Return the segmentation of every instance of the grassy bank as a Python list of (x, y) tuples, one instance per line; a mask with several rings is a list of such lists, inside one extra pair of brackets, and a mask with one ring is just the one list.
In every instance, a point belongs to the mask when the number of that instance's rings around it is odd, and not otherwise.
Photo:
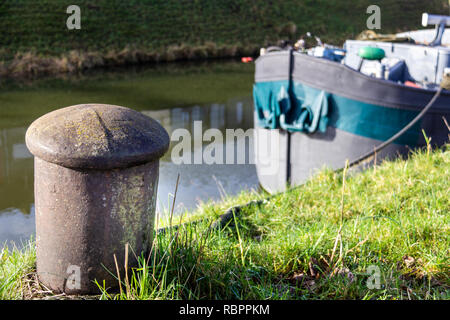
[[(383, 163), (375, 168), (359, 174), (351, 175), (324, 170), (303, 186), (276, 196), (260, 205), (246, 208), (224, 228), (209, 230), (211, 223), (230, 206), (245, 203), (252, 199), (260, 199), (266, 196), (249, 191), (215, 204), (205, 204), (194, 214), (195, 218), (207, 218), (199, 224), (183, 226), (176, 231), (158, 235), (149, 258), (140, 258), (141, 269), (130, 271), (128, 283), (122, 282), (122, 293), (114, 293), (109, 290), (99, 290), (100, 298), (111, 299), (450, 299), (449, 259), (450, 237), (450, 180), (450, 147), (442, 150), (416, 152), (410, 159)], [(3, 251), (0, 257), (0, 298), (38, 297), (49, 296), (38, 291), (35, 283), (27, 275), (33, 268), (33, 249), (22, 253)], [(379, 270), (379, 283), (375, 276)]]
[(255, 54), (261, 46), (275, 43), (278, 39), (294, 39), (309, 31), (321, 36), (326, 42), (340, 44), (344, 39), (355, 36), (366, 28), (366, 10), (369, 5), (376, 4), (380, 6), (382, 14), (382, 28), (380, 32), (386, 33), (418, 28), (422, 12), (448, 14), (448, 0), (385, 0), (381, 1), (363, 0), (348, 1), (334, 0), (284, 0), (274, 1), (258, 0), (254, 1), (236, 0), (225, 1), (219, 0), (182, 1), (176, 0), (136, 1), (102, 0), (97, 1), (79, 0), (77, 4), (81, 10), (81, 30), (68, 30), (66, 26), (66, 8), (73, 3), (67, 0), (14, 1), (7, 0), (0, 3), (0, 76), (41, 75), (68, 72), (96, 67), (187, 59), (202, 59), (214, 57), (227, 57)]

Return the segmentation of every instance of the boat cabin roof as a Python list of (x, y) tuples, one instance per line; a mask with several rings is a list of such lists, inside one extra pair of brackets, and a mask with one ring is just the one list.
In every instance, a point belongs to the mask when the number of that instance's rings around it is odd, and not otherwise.
[[(434, 29), (427, 29), (423, 30), (418, 30), (405, 32), (396, 34), (399, 37), (409, 37), (415, 41), (416, 43), (420, 43), (427, 44), (432, 42), (436, 34), (436, 30)], [(450, 28), (446, 28), (442, 38), (442, 47), (450, 47)]]

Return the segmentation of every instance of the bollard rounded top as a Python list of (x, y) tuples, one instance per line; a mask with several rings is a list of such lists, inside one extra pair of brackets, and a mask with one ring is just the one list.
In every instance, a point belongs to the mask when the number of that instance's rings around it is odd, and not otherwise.
[(129, 167), (159, 159), (167, 151), (170, 139), (167, 132), (157, 121), (137, 111), (125, 107), (102, 104), (80, 104), (56, 110), (37, 119), (31, 124), (26, 133), (26, 145), (32, 154), (46, 161), (70, 168), (107, 170), (108, 169)]

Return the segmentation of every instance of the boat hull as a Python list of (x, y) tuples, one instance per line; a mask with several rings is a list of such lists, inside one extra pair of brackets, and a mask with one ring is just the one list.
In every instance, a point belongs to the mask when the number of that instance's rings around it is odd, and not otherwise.
[[(256, 167), (261, 186), (271, 193), (284, 190), (287, 186), (302, 184), (323, 167), (334, 169), (343, 168), (347, 160), (351, 161), (370, 151), (394, 135), (410, 122), (433, 97), (435, 91), (407, 87), (395, 83), (366, 76), (341, 64), (296, 53), (290, 56), (289, 52), (279, 52), (262, 56), (256, 60), (255, 84), (254, 89), (255, 107), (267, 103), (267, 96), (276, 97), (282, 87), (291, 94), (291, 99), (302, 102), (325, 93), (327, 102), (326, 129), (312, 132), (298, 132), (261, 125), (257, 115), (255, 116), (256, 138), (268, 144), (278, 143), (278, 153), (268, 155), (260, 150), (277, 149), (273, 146), (262, 147), (255, 144)], [(434, 146), (440, 146), (449, 141), (449, 131), (444, 119), (450, 120), (450, 92), (444, 91), (434, 105), (420, 121), (393, 143), (381, 151), (365, 165), (384, 159), (406, 155), (410, 150), (426, 145), (425, 134), (431, 141)], [(279, 171), (267, 170), (268, 166)]]

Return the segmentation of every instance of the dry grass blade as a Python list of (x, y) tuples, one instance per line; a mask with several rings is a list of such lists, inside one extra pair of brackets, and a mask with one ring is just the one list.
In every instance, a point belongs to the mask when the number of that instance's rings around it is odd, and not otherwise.
[(346, 163), (343, 172), (341, 197), (340, 216), (340, 226), (337, 233), (329, 264), (331, 267), (333, 264), (334, 256), (335, 254), (338, 242), (340, 242), (340, 253), (339, 258), (333, 268), (334, 268), (341, 259), (342, 257), (342, 238), (341, 234), (343, 226), (344, 203), (345, 195), (345, 188), (346, 176), (349, 165), (349, 161), (347, 158)]
[[(448, 123), (445, 117), (444, 116), (442, 117), (445, 124), (448, 130), (450, 132), (450, 125)], [(448, 135), (449, 140), (450, 142), (450, 133)]]
[(129, 244), (127, 243), (126, 242), (125, 249), (125, 260), (124, 264), (125, 270), (125, 283), (126, 289), (127, 299), (130, 299), (130, 286), (128, 278), (128, 248)]
[(180, 175), (178, 172), (177, 179), (174, 195), (171, 211), (170, 216), (170, 220), (169, 225), (171, 229), (172, 227), (172, 222), (174, 211), (174, 210), (176, 199), (178, 187), (179, 183)]
[(120, 295), (121, 295), (121, 297), (123, 292), (120, 278), (120, 273), (118, 264), (117, 259), (115, 254), (113, 255), (116, 268), (117, 276), (119, 285)]

